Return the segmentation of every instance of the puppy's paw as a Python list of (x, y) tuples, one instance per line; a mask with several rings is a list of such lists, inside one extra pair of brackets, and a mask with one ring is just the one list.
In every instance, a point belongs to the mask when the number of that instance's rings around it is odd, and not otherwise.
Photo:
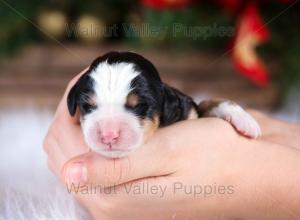
[(242, 108), (238, 105), (232, 102), (228, 101), (223, 101), (225, 102), (222, 102), (211, 110), (209, 115), (211, 116), (215, 116), (223, 119), (227, 121), (233, 125), (239, 133), (251, 138), (257, 138), (262, 135), (261, 129), (256, 120), (248, 113)]

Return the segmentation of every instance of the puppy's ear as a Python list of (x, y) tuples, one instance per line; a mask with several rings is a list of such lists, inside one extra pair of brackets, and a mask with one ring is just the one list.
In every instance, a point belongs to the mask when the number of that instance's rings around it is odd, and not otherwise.
[(90, 69), (82, 75), (71, 89), (67, 97), (67, 104), (70, 115), (73, 116), (75, 115), (77, 107), (81, 105), (80, 104), (82, 101), (82, 95), (85, 94), (90, 94), (93, 89), (93, 81), (89, 75), (90, 71)]
[(74, 116), (76, 112), (77, 106), (78, 94), (79, 96), (78, 81), (71, 89), (68, 95), (67, 100), (67, 104), (69, 112), (71, 116)]
[(169, 86), (165, 84), (163, 84), (163, 103), (161, 116), (160, 120), (163, 127), (164, 126), (169, 125), (176, 122), (187, 119), (190, 112), (192, 108), (194, 108), (195, 104), (191, 98), (185, 95), (176, 89)]

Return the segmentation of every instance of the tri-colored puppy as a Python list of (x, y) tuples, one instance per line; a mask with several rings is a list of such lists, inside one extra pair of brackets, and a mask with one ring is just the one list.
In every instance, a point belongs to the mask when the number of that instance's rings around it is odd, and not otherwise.
[(79, 107), (82, 129), (86, 143), (92, 150), (108, 157), (116, 158), (125, 156), (139, 147), (160, 127), (166, 126), (182, 120), (193, 119), (200, 117), (218, 117), (224, 119), (229, 122), (242, 134), (252, 138), (256, 138), (261, 135), (260, 127), (252, 117), (238, 105), (230, 101), (217, 101), (211, 100), (202, 102), (198, 105), (194, 102), (192, 98), (169, 86), (162, 82), (157, 70), (152, 63), (140, 55), (130, 52), (109, 52), (93, 61), (90, 67), (80, 78), (70, 91), (68, 98), (68, 108), (71, 115), (74, 116), (77, 106)]

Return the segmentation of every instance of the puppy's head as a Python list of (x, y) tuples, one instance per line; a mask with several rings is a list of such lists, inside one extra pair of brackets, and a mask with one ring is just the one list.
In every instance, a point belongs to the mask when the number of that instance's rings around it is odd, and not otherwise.
[(157, 71), (151, 62), (137, 54), (129, 52), (111, 52), (96, 59), (73, 87), (68, 96), (68, 108), (72, 117), (76, 112), (78, 106), (80, 114), (81, 125), (85, 140), (91, 149), (107, 157), (121, 157), (126, 155), (139, 147), (159, 126), (159, 117), (161, 113), (162, 99), (162, 83)]

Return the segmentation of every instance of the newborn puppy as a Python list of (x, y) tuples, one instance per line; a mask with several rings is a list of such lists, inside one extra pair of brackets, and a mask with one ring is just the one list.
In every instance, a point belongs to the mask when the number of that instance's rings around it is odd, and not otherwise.
[(130, 52), (110, 52), (93, 61), (90, 67), (80, 78), (69, 92), (67, 102), (69, 111), (72, 117), (75, 115), (77, 107), (79, 108), (81, 125), (85, 140), (88, 146), (94, 151), (108, 157), (116, 158), (125, 156), (139, 147), (160, 127), (166, 126), (182, 120), (193, 119), (201, 117), (219, 117), (229, 122), (242, 134), (252, 138), (256, 138), (261, 135), (260, 127), (252, 117), (238, 105), (230, 101), (221, 101), (211, 100), (202, 102), (198, 105), (194, 102), (192, 98), (169, 86), (162, 82), (157, 70), (152, 63), (140, 55)]

